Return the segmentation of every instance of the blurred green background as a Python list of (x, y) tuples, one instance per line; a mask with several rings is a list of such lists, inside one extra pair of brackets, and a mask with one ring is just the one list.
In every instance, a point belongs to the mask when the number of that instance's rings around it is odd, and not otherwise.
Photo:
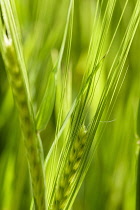
[[(140, 28), (138, 28), (127, 61), (128, 71), (116, 103), (110, 118), (110, 122), (108, 122), (99, 144), (94, 154), (94, 158), (83, 184), (73, 206), (73, 210), (135, 210), (136, 171), (137, 149), (136, 122), (138, 102), (140, 95), (140, 60), (139, 56), (140, 42), (139, 36), (140, 32)], [(23, 45), (24, 55), (28, 71), (32, 100), (34, 104), (34, 110), (36, 111), (39, 105), (44, 92), (48, 75), (53, 66), (52, 57), (57, 56), (63, 37), (69, 2), (65, 0), (39, 0), (15, 0), (17, 9), (21, 32)], [(0, 54), (0, 210), (25, 210), (30, 208), (31, 197), (31, 193), (28, 168), (16, 109), (14, 103), (11, 90), (7, 78), (3, 61)], [(72, 46), (70, 62), (72, 67), (72, 96), (73, 100), (79, 90), (86, 63), (86, 58), (89, 45), (97, 0), (76, 0), (74, 6), (74, 21), (72, 39)], [(108, 58), (107, 58), (103, 74), (104, 76), (102, 83), (104, 83), (106, 76), (116, 54), (135, 5), (136, 0), (130, 0), (125, 11)], [(51, 118), (46, 130), (41, 133), (45, 156), (46, 155), (53, 141), (55, 132), (58, 107), (57, 102)], [(117, 0), (111, 23), (111, 25), (106, 43), (110, 43), (111, 39), (124, 6), (126, 0)], [(101, 18), (107, 1), (108, 0), (104, 0), (101, 12)], [(63, 58), (63, 67), (65, 70), (65, 58)]]

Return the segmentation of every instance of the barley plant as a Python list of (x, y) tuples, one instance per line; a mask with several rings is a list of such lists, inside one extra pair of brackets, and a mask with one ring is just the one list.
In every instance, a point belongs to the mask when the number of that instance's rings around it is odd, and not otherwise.
[(0, 0), (0, 210), (112, 210), (140, 210), (140, 101), (140, 52), (139, 26), (140, 18), (140, 0), (52, 0)]

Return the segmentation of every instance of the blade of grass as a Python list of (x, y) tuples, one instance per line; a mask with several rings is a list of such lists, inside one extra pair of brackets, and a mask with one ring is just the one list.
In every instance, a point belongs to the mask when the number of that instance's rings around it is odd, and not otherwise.
[(140, 198), (139, 200), (140, 196), (140, 99), (139, 101), (138, 107), (137, 118), (137, 127), (138, 143), (138, 152), (137, 156), (138, 154), (137, 159), (137, 172), (136, 187), (136, 210), (139, 210), (140, 208)]

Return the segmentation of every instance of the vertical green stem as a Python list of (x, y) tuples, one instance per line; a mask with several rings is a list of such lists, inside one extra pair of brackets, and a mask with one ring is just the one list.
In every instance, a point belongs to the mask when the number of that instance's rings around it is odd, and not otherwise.
[(140, 210), (140, 148), (138, 153), (137, 168), (137, 176), (136, 191), (136, 210)]
[(138, 144), (139, 149), (138, 147), (138, 152), (137, 167), (137, 178), (136, 182), (137, 180), (136, 185), (136, 210), (140, 210), (140, 98), (139, 101), (138, 105), (137, 118), (137, 135), (139, 139)]

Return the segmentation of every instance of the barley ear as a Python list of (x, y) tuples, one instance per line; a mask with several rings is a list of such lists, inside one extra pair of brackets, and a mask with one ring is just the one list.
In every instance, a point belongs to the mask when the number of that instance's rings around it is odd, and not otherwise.
[(46, 210), (45, 187), (44, 177), (43, 158), (43, 154), (41, 141), (39, 136), (36, 131), (34, 115), (31, 103), (29, 90), (28, 85), (28, 78), (26, 74), (23, 56), (19, 40), (18, 39), (16, 28), (14, 20), (11, 6), (10, 1), (1, 1), (2, 14), (4, 14), (4, 24), (8, 31), (8, 38), (2, 26), (2, 19), (0, 26), (3, 33), (1, 33), (0, 42), (1, 50), (7, 73), (15, 102), (17, 108), (21, 126), (21, 130), (23, 135), (29, 166), (32, 184), (33, 194), (36, 207), (37, 210)]
[(18, 111), (21, 125), (22, 133), (23, 133), (24, 141), (27, 153), (27, 158), (29, 163), (29, 167), (30, 169), (34, 195), (37, 208), (38, 209), (42, 210), (46, 208), (45, 205), (45, 189), (44, 178), (43, 165), (42, 148), (41, 142), (39, 137), (36, 132), (33, 116), (32, 110), (29, 104), (26, 91), (25, 86), (16, 57), (15, 55), (16, 55), (11, 41), (6, 47), (6, 51), (5, 54), (6, 58), (5, 62), (7, 70), (7, 72), (15, 101)]
[(54, 194), (53, 209), (58, 210), (66, 209), (65, 208), (68, 201), (69, 200), (67, 200), (71, 192), (73, 186), (73, 182), (75, 178), (81, 162), (82, 157), (84, 153), (86, 143), (86, 139), (87, 133), (85, 126), (81, 126), (81, 127), (77, 136), (74, 140), (72, 146), (69, 151), (67, 155), (66, 161), (63, 167), (56, 184), (56, 188)]

